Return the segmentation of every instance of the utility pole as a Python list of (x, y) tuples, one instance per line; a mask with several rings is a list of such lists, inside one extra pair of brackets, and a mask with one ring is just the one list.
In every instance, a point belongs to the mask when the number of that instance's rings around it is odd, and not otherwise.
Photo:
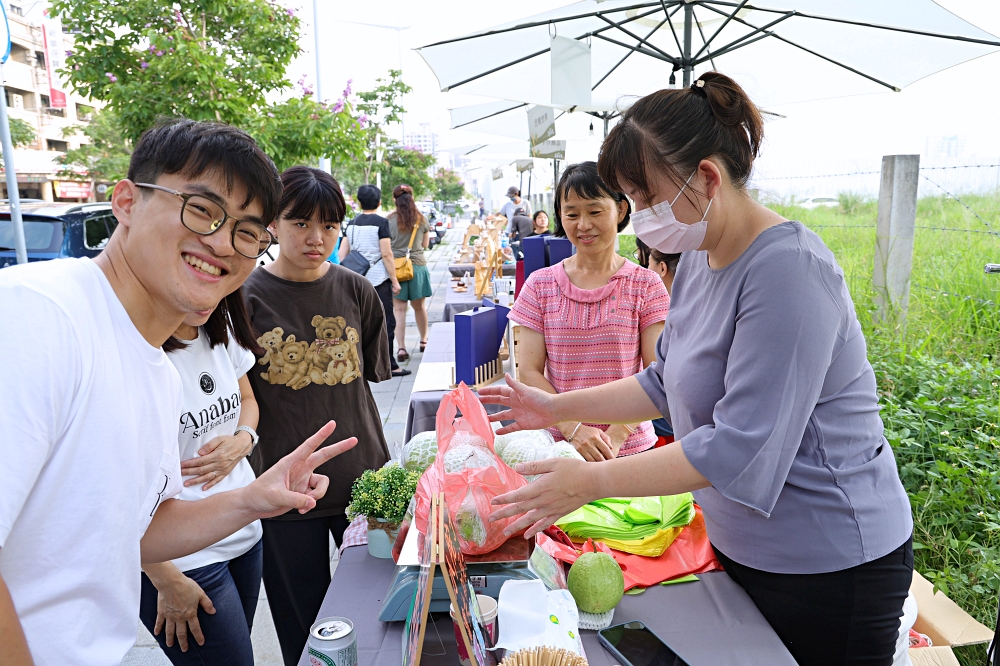
[[(316, 78), (316, 99), (321, 103), (325, 103), (325, 99), (323, 95), (323, 91), (321, 69), (320, 46), (320, 41), (318, 19), (318, 0), (313, 0), (313, 24), (315, 60)], [(326, 156), (321, 156), (319, 160), (319, 169), (328, 173), (330, 172), (330, 163)]]

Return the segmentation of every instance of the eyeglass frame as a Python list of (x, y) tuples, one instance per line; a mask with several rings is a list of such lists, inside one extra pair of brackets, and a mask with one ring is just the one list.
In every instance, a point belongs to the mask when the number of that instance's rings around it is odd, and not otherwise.
[[(184, 221), (184, 211), (190, 199), (195, 196), (211, 200), (207, 195), (196, 193), (185, 193), (155, 184), (135, 182), (136, 187), (148, 188), (162, 191), (182, 199), (182, 206), (179, 217), (184, 228), (200, 236), (209, 236), (223, 228), (228, 220), (234, 220), (230, 241), (234, 251), (244, 257), (251, 259), (257, 259), (264, 255), (276, 241), (274, 234), (262, 224), (248, 220), (241, 219), (230, 215), (221, 204), (214, 202), (223, 211), (223, 218), (215, 229), (207, 232), (201, 232), (190, 228)], [(235, 233), (240, 222), (246, 222), (259, 226), (265, 231), (270, 241), (266, 247), (256, 256), (250, 257), (240, 251), (235, 245)]]
[(643, 267), (647, 269), (650, 257), (648, 253), (641, 248), (636, 247), (632, 254), (633, 258)]

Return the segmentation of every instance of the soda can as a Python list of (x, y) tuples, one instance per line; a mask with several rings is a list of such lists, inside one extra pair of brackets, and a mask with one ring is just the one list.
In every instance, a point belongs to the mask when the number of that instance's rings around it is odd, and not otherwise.
[(356, 637), (352, 621), (342, 617), (330, 617), (317, 621), (311, 628), (308, 640), (308, 654), (310, 666), (357, 666), (357, 658)]

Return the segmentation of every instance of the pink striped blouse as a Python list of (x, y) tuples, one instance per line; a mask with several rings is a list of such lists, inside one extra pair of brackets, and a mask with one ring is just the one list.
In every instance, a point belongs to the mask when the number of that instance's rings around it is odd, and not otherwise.
[[(601, 385), (638, 373), (642, 368), (640, 335), (648, 326), (665, 320), (669, 306), (669, 297), (658, 275), (627, 260), (605, 286), (592, 290), (580, 289), (571, 283), (562, 263), (534, 272), (523, 286), (508, 318), (544, 335), (546, 349), (546, 376), (558, 393)], [(628, 455), (651, 448), (657, 441), (651, 423), (646, 421), (622, 445), (619, 455)], [(564, 439), (558, 429), (551, 431), (557, 440)], [(588, 424), (605, 430), (608, 424)]]

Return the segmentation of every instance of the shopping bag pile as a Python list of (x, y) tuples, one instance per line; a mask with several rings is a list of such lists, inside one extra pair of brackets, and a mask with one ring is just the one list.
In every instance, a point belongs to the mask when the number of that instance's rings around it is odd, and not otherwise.
[(691, 523), (695, 516), (693, 497), (690, 492), (672, 496), (604, 499), (592, 502), (569, 514), (556, 523), (574, 542), (583, 542), (589, 539), (597, 540), (618, 551), (651, 557), (657, 557), (663, 554), (681, 532), (681, 528)]
[(566, 533), (554, 526), (537, 536), (536, 544), (555, 559), (570, 565), (584, 552), (605, 552), (613, 556), (623, 571), (626, 590), (641, 587), (647, 587), (693, 574), (698, 574), (722, 569), (711, 547), (700, 507), (693, 505), (694, 516), (689, 524), (679, 529), (679, 533), (667, 549), (657, 557), (632, 554), (609, 546), (606, 541), (589, 538), (581, 544), (574, 543)]
[(526, 480), (495, 455), (494, 434), (483, 406), (469, 387), (463, 383), (443, 397), (436, 418), (437, 450), (434, 462), (421, 476), (415, 496), (416, 502), (415, 519), (418, 530), (426, 535), (431, 494), (444, 491), (449, 513), (456, 524), (462, 552), (469, 555), (485, 554), (501, 546), (508, 539), (502, 531), (517, 518), (489, 522), (492, 498), (525, 486)]

